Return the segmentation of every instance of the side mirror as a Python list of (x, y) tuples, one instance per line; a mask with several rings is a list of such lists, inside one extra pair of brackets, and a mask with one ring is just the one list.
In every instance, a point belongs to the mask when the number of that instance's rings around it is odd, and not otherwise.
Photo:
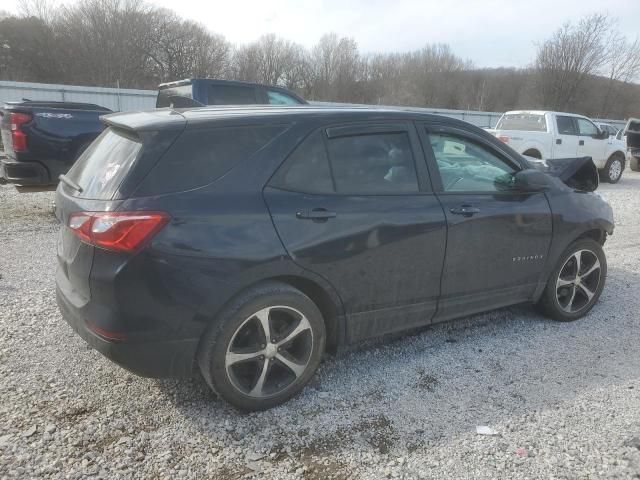
[(535, 169), (525, 169), (515, 173), (513, 176), (513, 187), (515, 190), (529, 192), (537, 192), (545, 190), (550, 187), (550, 178), (544, 173)]

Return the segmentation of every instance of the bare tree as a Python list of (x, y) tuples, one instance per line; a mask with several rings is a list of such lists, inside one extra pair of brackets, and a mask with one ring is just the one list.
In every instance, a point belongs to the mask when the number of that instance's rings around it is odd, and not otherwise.
[(539, 47), (535, 64), (539, 77), (541, 97), (544, 106), (563, 111), (573, 105), (582, 85), (589, 76), (599, 73), (607, 62), (608, 54), (605, 41), (612, 27), (612, 20), (607, 14), (595, 14), (584, 18), (576, 25), (567, 23), (561, 28), (548, 40)]

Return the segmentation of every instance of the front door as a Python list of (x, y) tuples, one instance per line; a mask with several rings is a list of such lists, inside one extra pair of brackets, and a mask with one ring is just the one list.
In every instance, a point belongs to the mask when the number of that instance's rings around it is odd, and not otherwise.
[(448, 227), (447, 244), (441, 291), (441, 297), (436, 320), (442, 320), (523, 301), (530, 299), (539, 281), (551, 240), (552, 224), (550, 208), (544, 193), (530, 193), (516, 192), (508, 188), (510, 177), (521, 167), (481, 136), (463, 129), (427, 124), (421, 134), (429, 160), (435, 188), (446, 215)]
[(347, 125), (317, 130), (304, 140), (282, 165), (263, 193), (282, 242), (294, 261), (302, 267), (322, 276), (332, 284), (341, 297), (348, 315), (347, 330), (348, 340), (355, 340), (429, 323), (436, 311), (445, 248), (446, 220), (440, 204), (429, 185), (426, 166), (413, 124), (368, 124)]
[(579, 143), (577, 152), (577, 156), (580, 157), (589, 156), (599, 168), (604, 168), (605, 157), (607, 146), (611, 141), (608, 137), (603, 139), (601, 138), (595, 138), (599, 132), (595, 124), (587, 119), (576, 117), (579, 134)]

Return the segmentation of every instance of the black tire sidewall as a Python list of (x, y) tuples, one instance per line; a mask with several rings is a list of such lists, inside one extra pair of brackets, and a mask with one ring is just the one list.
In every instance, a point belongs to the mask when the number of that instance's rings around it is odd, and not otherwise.
[[(543, 306), (546, 314), (556, 320), (568, 322), (576, 320), (586, 315), (598, 301), (606, 282), (607, 268), (606, 257), (601, 245), (596, 241), (589, 239), (581, 239), (571, 244), (562, 255), (549, 278), (543, 297)], [(556, 294), (556, 284), (559, 273), (567, 260), (578, 250), (589, 250), (596, 254), (600, 263), (601, 273), (601, 277), (600, 282), (593, 299), (588, 307), (574, 313), (565, 312), (560, 306)]]
[[(236, 408), (249, 411), (268, 409), (287, 401), (301, 391), (317, 370), (325, 348), (326, 334), (324, 322), (320, 311), (312, 300), (301, 292), (285, 284), (270, 282), (247, 292), (231, 303), (218, 317), (215, 324), (204, 336), (199, 349), (199, 361), (202, 373), (205, 379), (216, 393)], [(280, 394), (266, 398), (254, 398), (240, 392), (231, 382), (227, 375), (225, 364), (225, 358), (228, 345), (239, 326), (250, 316), (262, 309), (271, 306), (286, 306), (294, 308), (304, 314), (311, 324), (314, 340), (309, 363), (305, 372)]]

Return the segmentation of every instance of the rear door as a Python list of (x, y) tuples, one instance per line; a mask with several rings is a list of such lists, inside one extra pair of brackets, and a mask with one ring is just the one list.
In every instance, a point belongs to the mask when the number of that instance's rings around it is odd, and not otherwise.
[(551, 211), (544, 193), (521, 193), (508, 188), (512, 174), (521, 169), (518, 164), (480, 135), (461, 128), (432, 124), (422, 125), (421, 137), (428, 156), (434, 187), (445, 211), (448, 226), (447, 247), (441, 287), (441, 295), (436, 320), (438, 321), (529, 300), (538, 284), (552, 236)]
[(573, 116), (555, 115), (555, 119), (557, 134), (556, 134), (553, 146), (553, 158), (571, 158), (576, 157), (578, 149), (578, 142), (579, 142), (577, 125)]
[(278, 232), (288, 253), (300, 266), (324, 277), (336, 288), (342, 299), (348, 315), (348, 337), (354, 340), (429, 323), (436, 310), (446, 239), (446, 223), (442, 208), (432, 191), (414, 127), (406, 123), (378, 123), (374, 124), (349, 124), (320, 129), (309, 135), (285, 161), (263, 192)]

